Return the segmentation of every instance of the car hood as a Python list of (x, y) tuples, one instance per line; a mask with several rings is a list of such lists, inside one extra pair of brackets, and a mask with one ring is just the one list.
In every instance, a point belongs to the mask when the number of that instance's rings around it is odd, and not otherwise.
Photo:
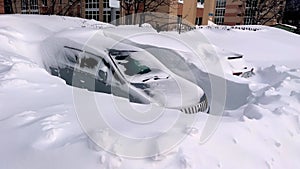
[(131, 84), (144, 93), (152, 100), (162, 106), (170, 108), (176, 108), (180, 109), (180, 108), (189, 106), (200, 102), (200, 99), (204, 94), (203, 90), (199, 87), (193, 83), (182, 78), (174, 75), (172, 76), (162, 72), (158, 74), (144, 75), (138, 75), (131, 79)]

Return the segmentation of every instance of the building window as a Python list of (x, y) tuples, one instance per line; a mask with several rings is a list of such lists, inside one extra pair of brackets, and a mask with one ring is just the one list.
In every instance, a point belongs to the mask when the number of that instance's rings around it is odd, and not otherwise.
[(256, 14), (255, 10), (257, 6), (257, 2), (258, 4), (257, 0), (253, 0), (251, 1), (247, 1), (245, 10), (244, 23), (245, 25), (249, 25), (256, 24), (255, 20), (254, 19), (254, 18)]
[(86, 11), (86, 19), (90, 19), (99, 20), (99, 11)]
[(215, 14), (215, 16), (220, 16), (224, 17), (225, 13), (225, 9), (219, 8), (220, 9), (216, 9)]
[(99, 20), (99, 0), (86, 0), (85, 9), (85, 17), (86, 19), (90, 19)]
[(120, 15), (120, 11), (118, 9), (116, 12), (116, 19), (115, 17), (116, 21), (116, 25), (119, 25), (120, 20), (119, 22)]
[(38, 1), (39, 0), (22, 0), (21, 3), (21, 13), (24, 14), (39, 14)]
[(202, 25), (202, 18), (200, 17), (198, 18), (196, 18), (195, 25), (199, 25), (198, 26)]
[(26, 0), (22, 0), (21, 3), (21, 13), (23, 14), (27, 14), (28, 12), (28, 1)]
[(43, 6), (47, 6), (47, 0), (42, 0), (42, 4)]
[(30, 13), (33, 14), (39, 14), (38, 4), (38, 0), (30, 0)]
[(111, 11), (107, 10), (108, 11), (103, 11), (103, 22), (105, 22), (110, 23), (111, 21)]
[(116, 11), (116, 19), (118, 20), (120, 17), (120, 11), (118, 11), (120, 10)]
[(225, 8), (226, 6), (226, 0), (217, 0), (216, 3), (216, 8)]
[(103, 11), (102, 15), (103, 21), (104, 22), (110, 23), (112, 18), (111, 17), (111, 8), (109, 6), (109, 0), (103, 0)]
[(226, 0), (217, 0), (216, 3), (215, 17), (214, 19), (215, 23), (219, 25), (223, 25), (224, 23), (224, 19), (226, 4)]
[(215, 23), (219, 25), (223, 25), (224, 23), (224, 17), (215, 17)]
[(109, 0), (103, 0), (103, 8), (110, 8), (109, 5)]

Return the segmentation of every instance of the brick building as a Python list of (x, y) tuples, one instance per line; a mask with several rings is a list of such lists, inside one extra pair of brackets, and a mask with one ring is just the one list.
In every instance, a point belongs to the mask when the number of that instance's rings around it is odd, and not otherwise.
[[(85, 18), (98, 20), (106, 22), (111, 22), (111, 16), (115, 17), (115, 18), (119, 17), (120, 13), (119, 12), (119, 8), (118, 4), (112, 2), (118, 2), (115, 0), (16, 0), (12, 2), (12, 13), (30, 14), (53, 15), (60, 15), (73, 16)], [(0, 6), (3, 6), (3, 8), (0, 7), (0, 13), (10, 13), (4, 11), (4, 2), (7, 0), (0, 0)], [(111, 6), (115, 6), (118, 8), (109, 7)]]
[[(243, 0), (216, 0), (216, 4), (215, 11), (214, 21), (216, 24), (225, 25), (243, 25), (260, 24), (273, 25), (280, 21), (276, 18), (273, 16), (278, 13), (272, 13), (272, 11), (282, 10), (283, 11), (285, 4), (285, 0), (278, 0), (278, 6), (276, 6), (276, 10), (270, 10), (265, 16), (264, 9), (265, 8), (259, 7), (260, 0), (253, 0), (249, 1)], [(260, 23), (254, 19), (260, 17), (257, 15), (260, 15), (264, 17), (259, 19), (264, 21), (266, 22)], [(265, 11), (269, 10), (267, 6), (266, 5), (265, 10)]]
[[(249, 1), (243, 0), (166, 0), (170, 4), (167, 6), (159, 6), (156, 11), (174, 16), (179, 20), (184, 20), (189, 25), (207, 25), (209, 20), (221, 25), (259, 24), (252, 19), (258, 14), (254, 10), (260, 0), (253, 0)], [(124, 9), (120, 8), (120, 1), (114, 0), (0, 0), (0, 13), (42, 14), (43, 15), (50, 14), (74, 16), (90, 19), (93, 19), (105, 22), (110, 22), (128, 14)], [(267, 24), (272, 25), (278, 21), (275, 19), (270, 19)], [(12, 1), (11, 7), (6, 4)], [(134, 9), (131, 9), (132, 12)]]
[(0, 0), (0, 14), (4, 14), (5, 13), (4, 6), (4, 0)]
[[(194, 25), (207, 25), (208, 21), (212, 21), (217, 24), (222, 25), (245, 25), (258, 24), (273, 25), (280, 21), (280, 17), (274, 16), (280, 13), (276, 10), (282, 10), (282, 15), (285, 4), (285, 0), (267, 0), (261, 3), (260, 4), (261, 0), (168, 0), (173, 2), (168, 7), (160, 8), (156, 12), (166, 13), (171, 15), (176, 16), (185, 21)], [(270, 10), (268, 9), (268, 3), (276, 3), (275, 8)], [(121, 13), (122, 16), (125, 16), (124, 13)], [(274, 4), (269, 4), (271, 7)]]

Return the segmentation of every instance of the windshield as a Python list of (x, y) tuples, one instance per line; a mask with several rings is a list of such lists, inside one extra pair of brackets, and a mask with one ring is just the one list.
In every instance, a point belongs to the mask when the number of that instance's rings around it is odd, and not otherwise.
[(161, 65), (152, 55), (145, 51), (126, 51), (110, 50), (110, 55), (116, 64), (120, 71), (124, 74), (127, 79), (131, 79), (131, 77), (135, 76), (148, 74), (148, 73), (152, 72), (157, 72), (157, 70), (162, 70), (163, 68)]
[(144, 74), (150, 72), (151, 70), (148, 66), (144, 65), (140, 62), (139, 61), (132, 58), (132, 57), (129, 56), (124, 59), (120, 60), (118, 60), (117, 64), (118, 62), (119, 67), (123, 67), (125, 69), (123, 70), (126, 75), (132, 76), (138, 74)]

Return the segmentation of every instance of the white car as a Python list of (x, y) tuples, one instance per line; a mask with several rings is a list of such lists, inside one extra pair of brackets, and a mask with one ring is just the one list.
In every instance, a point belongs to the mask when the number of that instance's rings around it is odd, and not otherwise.
[(77, 87), (84, 88), (93, 91), (106, 93), (127, 98), (132, 102), (147, 104), (151, 103), (168, 108), (177, 109), (188, 114), (193, 114), (199, 112), (209, 112), (209, 105), (205, 94), (201, 88), (193, 83), (175, 74), (171, 71), (150, 53), (143, 49), (133, 46), (127, 44), (119, 43), (112, 39), (101, 34), (101, 30), (95, 33), (95, 30), (67, 30), (69, 31), (59, 33), (45, 40), (41, 46), (41, 50), (44, 56), (43, 61), (45, 68), (53, 75), (58, 76), (65, 80), (67, 84)]
[(225, 71), (226, 72), (233, 75), (242, 77), (247, 78), (252, 76), (255, 75), (254, 70), (254, 68), (244, 60), (244, 56), (241, 54), (226, 50), (215, 47), (218, 55), (220, 56), (221, 62), (223, 67)]
[(232, 69), (232, 74), (238, 76), (240, 76), (246, 78), (250, 77), (254, 75), (254, 68), (246, 65), (243, 59), (243, 55), (239, 54), (232, 54), (232, 55), (227, 57), (228, 62)]

